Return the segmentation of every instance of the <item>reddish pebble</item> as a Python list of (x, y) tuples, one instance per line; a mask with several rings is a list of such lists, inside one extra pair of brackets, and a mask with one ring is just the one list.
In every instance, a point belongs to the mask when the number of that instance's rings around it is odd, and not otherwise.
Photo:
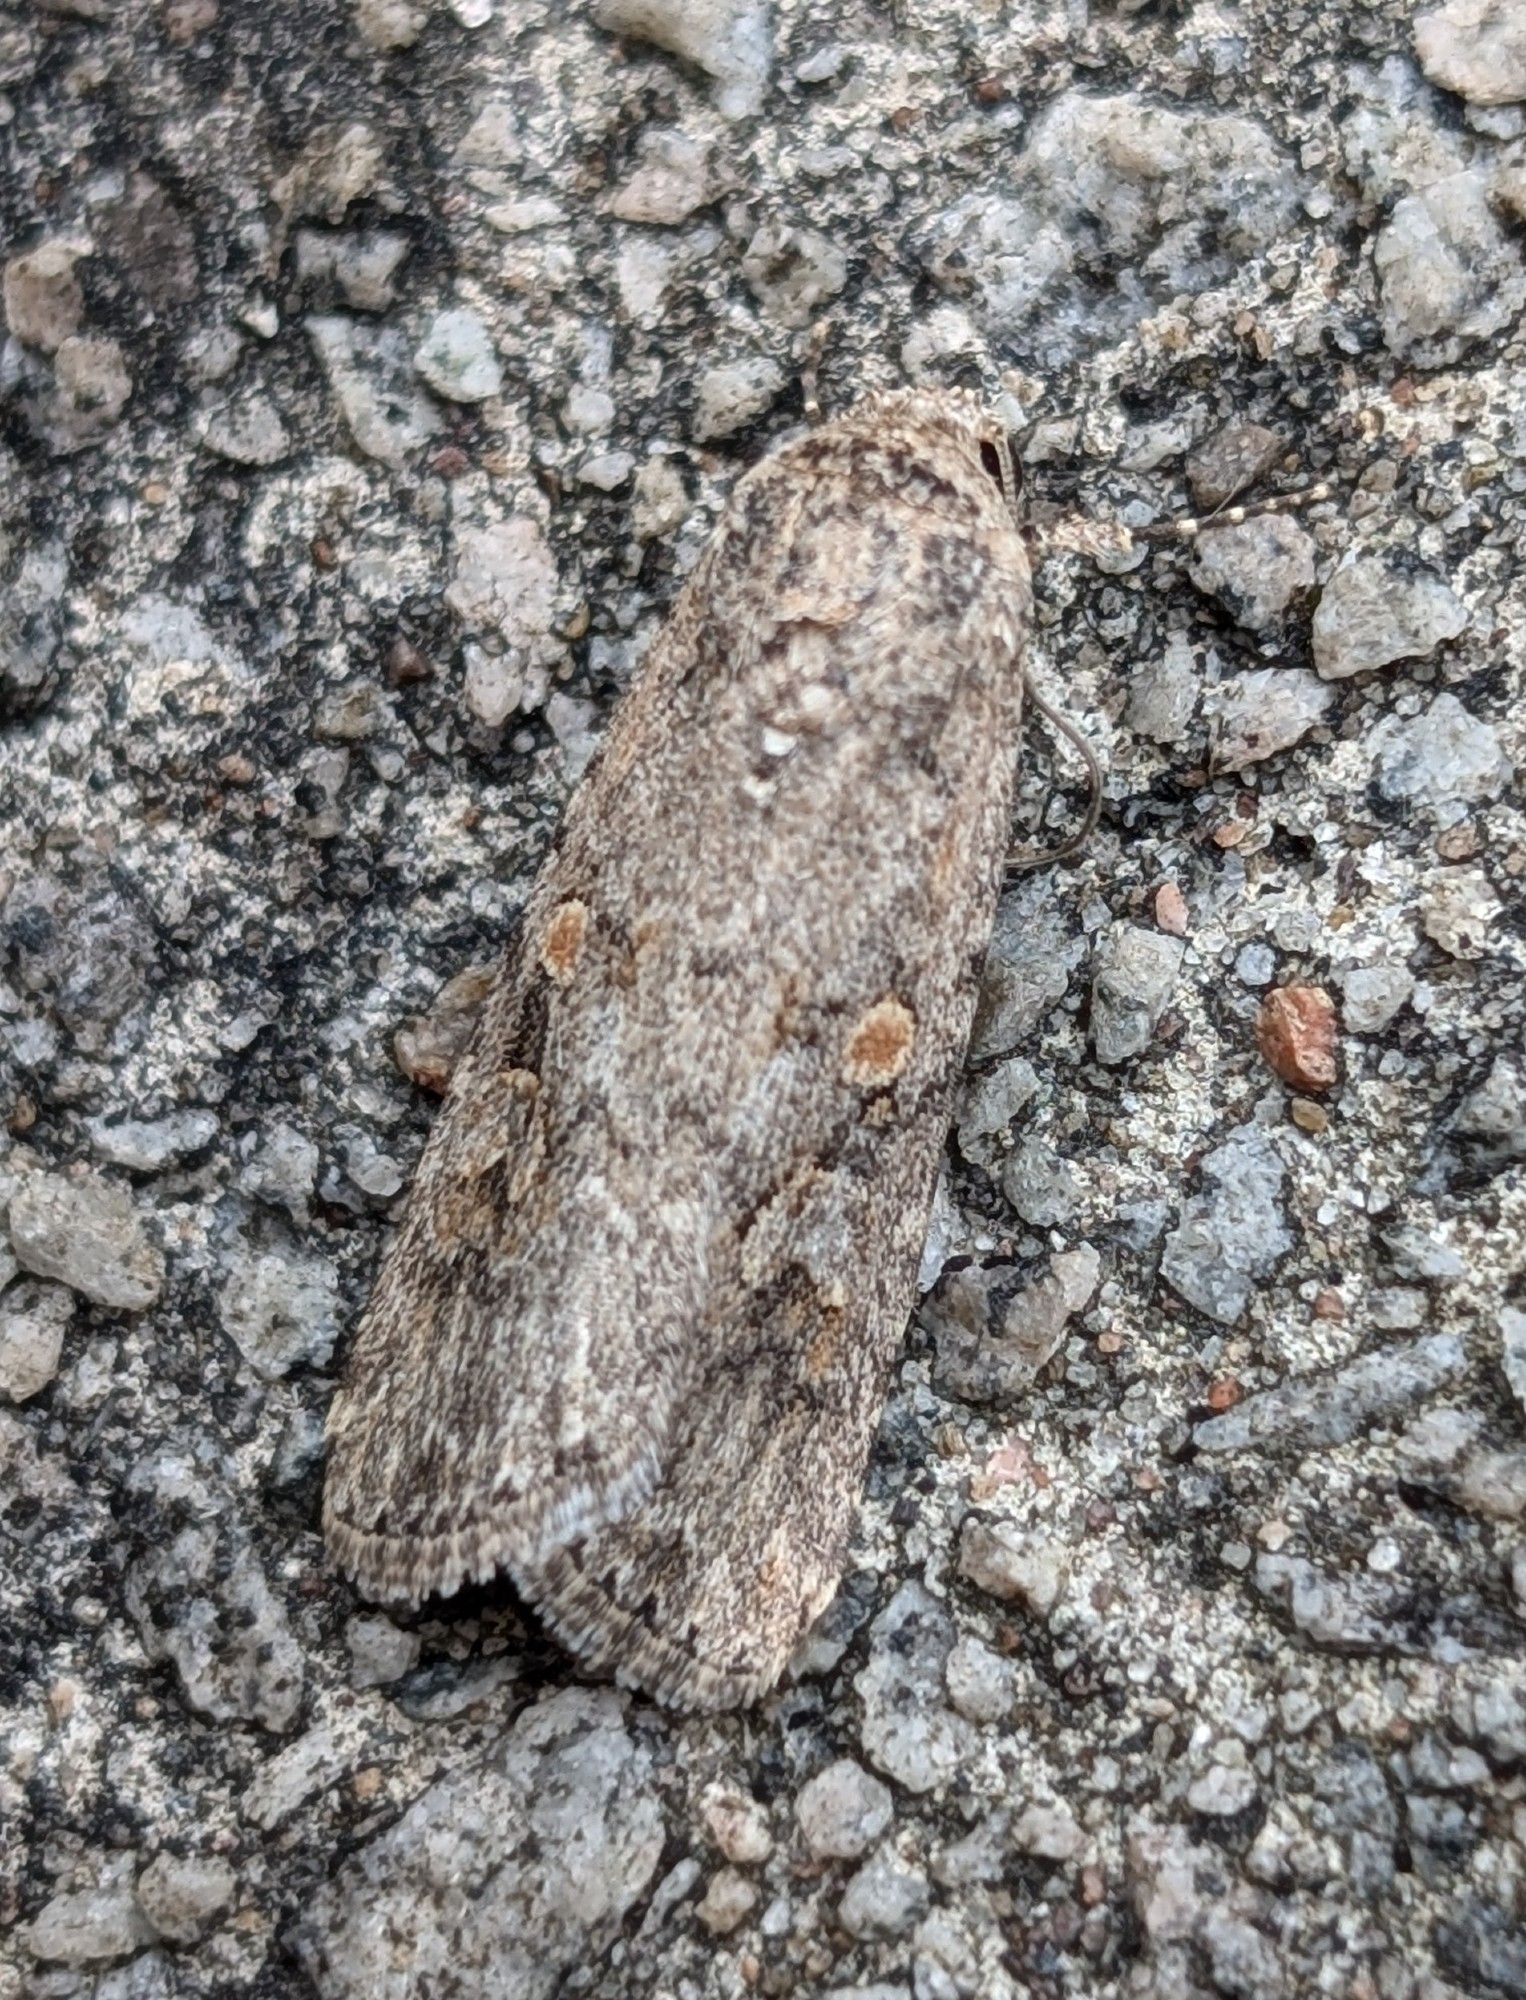
[(1188, 910), (1184, 897), (1175, 882), (1169, 881), (1160, 885), (1155, 894), (1154, 913), (1156, 923), (1162, 931), (1177, 937), (1185, 937), (1188, 929)]
[(1216, 1412), (1229, 1409), (1240, 1400), (1242, 1393), (1241, 1385), (1233, 1376), (1216, 1379), (1210, 1386), (1206, 1398), (1209, 1407)]
[(1336, 1020), (1334, 1002), (1323, 988), (1312, 986), (1291, 986), (1271, 991), (1263, 1001), (1257, 1023), (1257, 1042), (1264, 1057), (1282, 1079), (1303, 1091), (1323, 1091), (1336, 1082)]

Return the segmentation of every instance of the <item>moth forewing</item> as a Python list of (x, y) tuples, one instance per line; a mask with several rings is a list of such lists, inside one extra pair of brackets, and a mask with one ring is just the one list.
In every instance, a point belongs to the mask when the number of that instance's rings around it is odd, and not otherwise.
[(336, 1557), (366, 1589), (414, 1599), (504, 1567), (576, 1652), (676, 1705), (750, 1701), (773, 1684), (839, 1576), (889, 1369), (902, 1335), (1006, 850), (1030, 605), (1024, 544), (981, 452), (994, 433), (972, 398), (880, 395), (784, 448), (742, 479), (574, 802), (427, 1149), (405, 1218), (358, 1331), (331, 1423), (326, 1525)]

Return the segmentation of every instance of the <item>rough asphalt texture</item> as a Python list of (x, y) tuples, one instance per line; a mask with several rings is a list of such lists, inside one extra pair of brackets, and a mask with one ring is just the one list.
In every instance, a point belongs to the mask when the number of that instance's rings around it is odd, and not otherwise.
[[(1518, 0), (1130, 5), (487, 0), (20, 0), (0, 28), (0, 1595), (0, 1996), (910, 1997), (1427, 2000), (1526, 1993), (1526, 997), (1519, 772), (1526, 746), (1526, 18)], [(740, 468), (801, 420), (805, 347), (824, 315), (821, 400), (919, 377), (983, 383), (1018, 438), (1031, 514), (1148, 522), (1326, 478), (1334, 500), (1102, 564), (1055, 559), (1041, 575), (1038, 684), (1080, 721), (1108, 772), (1102, 829), (1079, 861), (1025, 875), (1004, 906), (925, 1272), (929, 1286), (888, 1403), (851, 1573), (784, 1692), (750, 1715), (686, 1723), (578, 1676), (503, 1591), (397, 1626), (354, 1599), (327, 1568), (315, 1526), (332, 1374), (425, 1133), (475, 967), (489, 963), (592, 741)], [(1034, 729), (1022, 835), (1053, 843), (1082, 807), (1074, 758)]]

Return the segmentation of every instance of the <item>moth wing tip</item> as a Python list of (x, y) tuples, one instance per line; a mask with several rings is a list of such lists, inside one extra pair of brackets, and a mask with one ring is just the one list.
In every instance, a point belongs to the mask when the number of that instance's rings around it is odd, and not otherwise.
[(656, 1448), (647, 1447), (617, 1479), (602, 1486), (587, 1484), (507, 1509), (463, 1507), (461, 1524), (429, 1532), (395, 1533), (360, 1526), (346, 1516), (344, 1499), (329, 1488), (324, 1495), (323, 1531), (330, 1558), (365, 1598), (414, 1608), (430, 1596), (449, 1597), (466, 1584), (487, 1582), (505, 1569), (516, 1576), (521, 1568), (528, 1572), (549, 1561), (565, 1546), (619, 1519), (646, 1497), (657, 1479), (660, 1461)]
[(520, 1593), (533, 1605), (551, 1634), (591, 1671), (611, 1674), (618, 1684), (677, 1712), (722, 1712), (748, 1707), (773, 1691), (788, 1666), (789, 1651), (763, 1651), (751, 1663), (722, 1666), (668, 1636), (645, 1625), (581, 1576), (557, 1578), (555, 1556), (546, 1569), (517, 1565), (512, 1572)]

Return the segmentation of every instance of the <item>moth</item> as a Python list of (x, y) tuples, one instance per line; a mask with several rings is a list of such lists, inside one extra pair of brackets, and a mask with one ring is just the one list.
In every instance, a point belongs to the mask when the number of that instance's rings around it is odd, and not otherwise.
[(1031, 611), (1029, 559), (1002, 480), (1002, 432), (970, 394), (874, 393), (743, 475), (569, 806), (424, 1152), (403, 1218), (356, 1332), (329, 1421), (324, 1530), (334, 1558), (367, 1595), (410, 1604), (503, 1571), (583, 1661), (682, 1709), (741, 1706), (769, 1691), (838, 1583), (891, 1366), (902, 1339), (1007, 852)]

